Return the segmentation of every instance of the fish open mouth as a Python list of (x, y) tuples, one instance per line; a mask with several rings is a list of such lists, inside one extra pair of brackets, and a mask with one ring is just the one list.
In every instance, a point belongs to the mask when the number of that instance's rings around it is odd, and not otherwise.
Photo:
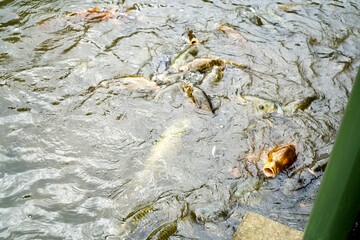
[(273, 169), (269, 167), (265, 167), (263, 170), (263, 171), (267, 178), (268, 177), (274, 177), (275, 175), (275, 173)]
[(263, 171), (266, 177), (275, 177), (277, 174), (276, 162), (269, 162), (265, 164), (263, 168)]

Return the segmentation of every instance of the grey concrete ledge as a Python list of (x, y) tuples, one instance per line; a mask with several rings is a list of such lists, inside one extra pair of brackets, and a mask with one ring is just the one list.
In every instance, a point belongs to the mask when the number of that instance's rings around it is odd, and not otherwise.
[(301, 240), (303, 235), (301, 231), (296, 230), (284, 225), (264, 217), (261, 215), (253, 213), (249, 213), (244, 216), (243, 220), (237, 230), (232, 239), (233, 240)]

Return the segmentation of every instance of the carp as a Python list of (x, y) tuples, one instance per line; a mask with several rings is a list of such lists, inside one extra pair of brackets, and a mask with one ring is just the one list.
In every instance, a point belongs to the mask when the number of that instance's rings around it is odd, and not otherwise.
[(177, 229), (177, 221), (179, 220), (175, 220), (175, 221), (163, 224), (151, 232), (149, 236), (145, 239), (148, 240), (154, 239), (154, 238), (157, 234), (157, 240), (165, 240), (169, 239), (169, 237), (176, 233)]
[(189, 31), (188, 32), (188, 37), (189, 43), (190, 45), (194, 45), (199, 44), (199, 41), (198, 40), (193, 33), (193, 31), (191, 30)]
[(194, 44), (196, 45), (191, 45), (175, 57), (172, 64), (171, 64), (169, 68), (174, 70), (178, 72), (179, 68), (188, 62), (192, 60), (197, 56), (198, 52), (198, 45)]
[(208, 74), (206, 74), (202, 81), (205, 84), (210, 84), (219, 82), (222, 78), (223, 74), (223, 70), (222, 67), (218, 66), (214, 66)]
[(198, 58), (200, 59), (196, 59), (184, 65), (179, 68), (180, 71), (197, 71), (201, 72), (215, 66), (225, 66), (223, 65), (227, 62), (224, 60), (220, 59), (202, 58)]
[(215, 66), (222, 67), (223, 67), (227, 65), (233, 66), (242, 69), (249, 69), (251, 68), (247, 66), (236, 62), (217, 58), (197, 58), (199, 59), (194, 59), (194, 60), (183, 65), (178, 69), (181, 71), (196, 71), (203, 72)]
[(131, 222), (134, 223), (138, 222), (151, 212), (154, 211), (154, 206), (155, 205), (151, 204), (141, 207), (141, 208), (134, 211), (130, 213), (125, 217), (124, 221), (126, 221), (131, 218)]
[(166, 159), (170, 157), (178, 152), (182, 143), (181, 139), (184, 134), (188, 131), (190, 125), (190, 121), (188, 119), (184, 119), (175, 122), (161, 134), (160, 139), (154, 146), (151, 150), (150, 154), (144, 164), (145, 166), (145, 170), (149, 170), (153, 171), (157, 168), (159, 164), (166, 164)]
[(132, 9), (123, 9), (109, 8), (105, 8), (103, 9), (98, 7), (94, 7), (87, 10), (69, 13), (68, 16), (73, 17), (80, 18), (86, 21), (90, 22), (94, 22), (106, 20), (111, 19), (115, 19), (123, 15), (124, 15)]
[(188, 83), (185, 83), (183, 86), (186, 96), (189, 97), (192, 102), (200, 109), (201, 109), (212, 112), (212, 108), (209, 100), (206, 94), (200, 89), (196, 87), (194, 87)]
[(157, 84), (157, 83), (142, 76), (123, 76), (119, 78), (112, 80), (107, 80), (101, 82), (97, 85), (105, 88), (109, 88), (111, 86), (119, 86), (120, 88), (129, 92), (135, 92), (133, 91), (144, 92), (153, 91), (153, 92), (159, 89), (160, 88)]
[(310, 96), (300, 100), (295, 100), (289, 103), (284, 106), (284, 110), (288, 112), (295, 112), (299, 110), (303, 111), (310, 107), (311, 103), (319, 98), (319, 96), (315, 95), (311, 95), (313, 96)]
[(287, 144), (289, 145), (284, 145), (276, 147), (269, 152), (267, 162), (264, 164), (263, 171), (266, 177), (275, 177), (276, 175), (290, 166), (295, 162), (297, 157), (296, 153), (295, 146), (291, 144)]
[(225, 34), (229, 37), (234, 39), (243, 43), (246, 43), (247, 41), (247, 39), (243, 37), (240, 33), (240, 32), (229, 26), (225, 24), (219, 24), (215, 27), (219, 30)]
[(281, 106), (279, 105), (281, 104), (274, 101), (264, 98), (256, 96), (248, 95), (241, 96), (241, 95), (239, 96), (243, 99), (241, 100), (245, 100), (245, 103), (250, 102), (259, 110), (265, 113), (269, 113), (268, 114), (278, 111), (277, 112), (281, 113), (283, 112)]

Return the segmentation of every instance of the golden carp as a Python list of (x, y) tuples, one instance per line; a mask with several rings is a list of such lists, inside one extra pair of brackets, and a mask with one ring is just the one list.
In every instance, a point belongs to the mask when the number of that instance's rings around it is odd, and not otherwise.
[(95, 7), (90, 9), (73, 12), (67, 13), (63, 18), (57, 19), (53, 22), (53, 18), (48, 18), (40, 21), (38, 24), (41, 28), (45, 29), (53, 29), (55, 23), (57, 25), (59, 24), (58, 20), (62, 21), (79, 22), (95, 23), (112, 19), (117, 19), (125, 17), (131, 19), (135, 18), (138, 12), (138, 8), (134, 5), (133, 7), (125, 8), (118, 7), (104, 8)]
[(219, 30), (225, 34), (229, 37), (234, 39), (238, 41), (242, 41), (240, 42), (245, 43), (247, 42), (247, 39), (243, 37), (240, 33), (240, 32), (229, 26), (225, 24), (219, 24), (215, 27)]
[(232, 61), (227, 60), (226, 62), (225, 60), (225, 64), (228, 65), (241, 69), (249, 70), (252, 69), (248, 66)]
[(222, 78), (223, 74), (223, 70), (222, 67), (218, 66), (214, 66), (208, 74), (206, 74), (202, 81), (202, 82), (206, 84), (210, 84), (219, 82)]
[(157, 84), (157, 83), (142, 76), (123, 76), (112, 79), (107, 79), (100, 81), (97, 85), (88, 87), (88, 89), (83, 92), (80, 96), (87, 96), (81, 103), (74, 108), (75, 109), (80, 107), (96, 93), (102, 89), (108, 89), (106, 93), (116, 95), (120, 93), (122, 94), (135, 96), (137, 94), (142, 97), (146, 97), (153, 94), (161, 88)]
[(198, 58), (200, 59), (196, 59), (184, 65), (179, 68), (180, 71), (201, 71), (199, 72), (206, 70), (215, 66), (225, 66), (223, 65), (227, 62), (224, 60), (220, 59), (202, 58)]
[(190, 46), (183, 51), (174, 58), (173, 62), (170, 66), (170, 68), (172, 68), (176, 70), (179, 70), (180, 66), (181, 66), (194, 59), (198, 53), (198, 45), (195, 44)]
[(166, 72), (154, 76), (152, 79), (160, 84), (173, 84), (180, 81), (180, 80), (184, 78), (184, 74), (183, 72), (179, 72), (173, 73)]
[(277, 111), (281, 113), (282, 113), (282, 108), (281, 108), (279, 103), (277, 103), (274, 101), (266, 99), (261, 97), (249, 95), (242, 96), (240, 95), (241, 98), (247, 102), (251, 102), (257, 109), (261, 111), (269, 114), (274, 112)]
[(169, 95), (172, 97), (176, 94), (177, 94), (182, 91), (183, 88), (181, 83), (175, 83), (173, 84), (172, 84), (163, 88), (157, 92), (154, 98), (155, 102), (156, 101), (160, 99), (164, 98), (164, 96)]
[(157, 84), (157, 83), (142, 76), (123, 76), (117, 79), (107, 80), (102, 81), (98, 84), (98, 88), (102, 87), (103, 88), (108, 88), (112, 86), (120, 87), (122, 89), (130, 92), (139, 91), (137, 92), (151, 91), (155, 91), (159, 89), (160, 88)]
[(186, 82), (183, 86), (186, 96), (189, 97), (192, 102), (200, 109), (201, 109), (212, 112), (212, 108), (209, 100), (205, 93), (200, 89), (196, 87), (194, 87), (187, 83)]
[(96, 7), (87, 10), (69, 13), (68, 16), (73, 17), (79, 18), (89, 22), (95, 22), (105, 20), (118, 18), (120, 16), (128, 12), (133, 9), (124, 9), (108, 8), (102, 9), (98, 7)]
[(149, 156), (145, 163), (145, 170), (152, 170), (156, 168), (157, 164), (166, 164), (166, 159), (172, 156), (178, 152), (182, 144), (181, 137), (185, 134), (191, 122), (187, 119), (183, 119), (174, 123), (166, 130), (161, 134), (160, 139), (154, 146), (151, 151)]
[(266, 177), (274, 177), (279, 173), (287, 168), (295, 162), (297, 157), (296, 153), (295, 146), (291, 144), (287, 144), (289, 145), (285, 145), (276, 147), (269, 152), (267, 162), (264, 164), (263, 171)]
[[(253, 50), (252, 43), (245, 38), (241, 32), (228, 25), (224, 24), (218, 24), (214, 27), (220, 31), (225, 34), (228, 38), (232, 40), (236, 43), (240, 45), (242, 49), (242, 52), (247, 55), (257, 56), (257, 51)], [(261, 25), (262, 23), (260, 18), (256, 18), (253, 20), (257, 25)], [(249, 19), (252, 21), (252, 18)]]
[(286, 12), (287, 12), (291, 13), (295, 11), (292, 9), (298, 5), (292, 4), (280, 4), (279, 3), (278, 8)]
[(228, 65), (236, 67), (242, 69), (249, 69), (251, 68), (247, 66), (236, 62), (217, 58), (199, 58), (191, 61), (183, 65), (178, 69), (181, 71), (196, 71), (203, 72), (215, 66), (222, 67), (226, 65)]
[(189, 32), (188, 30), (188, 34), (189, 44), (191, 45), (195, 45), (199, 43), (198, 39), (197, 39), (193, 33), (193, 32), (191, 29)]
[(298, 110), (304, 111), (306, 109), (310, 106), (313, 101), (319, 98), (317, 95), (313, 95), (308, 97), (307, 97), (301, 100), (295, 100), (289, 103), (285, 106), (284, 105), (284, 110), (290, 112), (294, 112)]

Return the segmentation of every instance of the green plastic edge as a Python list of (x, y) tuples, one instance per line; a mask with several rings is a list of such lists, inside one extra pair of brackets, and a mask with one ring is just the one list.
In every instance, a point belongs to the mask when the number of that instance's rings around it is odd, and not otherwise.
[(351, 93), (331, 154), (319, 188), (311, 214), (304, 233), (303, 240), (336, 240), (349, 239), (349, 235), (358, 215), (360, 208), (360, 70), (359, 68)]

